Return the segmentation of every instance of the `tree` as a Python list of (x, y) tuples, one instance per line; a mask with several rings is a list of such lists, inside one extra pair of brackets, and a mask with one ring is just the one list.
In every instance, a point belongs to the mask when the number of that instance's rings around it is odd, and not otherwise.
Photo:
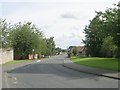
[(93, 19), (92, 22), (91, 20), (89, 26), (86, 26), (84, 30), (86, 35), (85, 37), (86, 37), (85, 41), (83, 42), (86, 44), (87, 50), (86, 48), (87, 52), (86, 50), (87, 57), (89, 55), (95, 57), (99, 57), (101, 55), (100, 52), (102, 42), (102, 38), (105, 36), (100, 34), (104, 31), (102, 31), (103, 26), (102, 28), (102, 23), (99, 17), (98, 16), (97, 14)]
[(50, 56), (55, 54), (55, 46), (54, 37), (49, 37), (51, 38), (47, 38), (45, 39), (46, 43), (46, 51), (45, 55), (49, 55)]
[(106, 43), (107, 39), (109, 41), (108, 36), (112, 37), (113, 40), (110, 42), (109, 42), (110, 44), (110, 46), (112, 41), (117, 47), (117, 52), (115, 56), (118, 57), (120, 57), (119, 53), (120, 53), (120, 28), (119, 30), (120, 26), (120, 22), (119, 24), (120, 16), (119, 18), (120, 14), (120, 2), (118, 2), (117, 6), (116, 4), (114, 8), (108, 8), (107, 11), (106, 9), (104, 13), (100, 11), (101, 12), (97, 12), (96, 10), (97, 15), (91, 20), (89, 25), (85, 27), (84, 31), (86, 35), (85, 37), (86, 37), (84, 41), (84, 42), (86, 45), (86, 54), (92, 56), (104, 56), (103, 52), (101, 52), (101, 48), (103, 48), (103, 47)]
[(71, 58), (72, 54), (73, 55), (72, 51), (74, 47), (75, 46), (69, 46), (68, 51), (67, 49), (68, 53), (67, 51), (68, 57), (69, 58)]
[(78, 52), (76, 45), (75, 47), (74, 45), (73, 50), (72, 52), (74, 56), (76, 56)]
[(65, 53), (68, 51), (65, 49), (61, 49), (62, 52)]
[(77, 46), (69, 46), (68, 51), (67, 55), (68, 53), (68, 57), (70, 57), (74, 55), (75, 57), (77, 55), (78, 51)]
[(11, 47), (10, 42), (8, 36), (9, 38), (9, 34), (11, 30), (12, 26), (9, 22), (8, 24), (5, 19), (3, 20), (4, 19), (0, 19), (0, 44), (1, 48), (7, 48)]
[(43, 32), (33, 24), (30, 22), (26, 22), (22, 24), (20, 21), (18, 24), (12, 25), (11, 24), (6, 22), (6, 20), (4, 20), (0, 19), (0, 44), (2, 48), (6, 48), (11, 47), (14, 49), (14, 54), (22, 57), (21, 58), (21, 59), (25, 59), (23, 57), (28, 55), (29, 54), (33, 53), (33, 52), (40, 55), (42, 54), (43, 55), (54, 55), (55, 53), (55, 44), (54, 37), (46, 38), (44, 36)]
[(33, 48), (35, 52), (36, 53), (40, 54), (41, 52), (42, 45), (43, 43), (42, 44), (43, 39), (42, 32), (39, 31), (39, 33), (38, 33), (38, 29), (33, 26), (32, 25), (30, 22), (28, 22), (23, 24), (19, 23), (19, 24), (14, 26), (14, 28), (10, 33), (10, 38), (12, 45), (13, 48), (16, 55), (24, 56), (29, 54), (32, 53)]
[(54, 49), (56, 50), (55, 51), (59, 56), (60, 52), (62, 52), (62, 49), (58, 47)]
[(118, 47), (114, 44), (113, 39), (113, 37), (110, 36), (106, 37), (103, 41), (103, 42), (101, 50), (106, 57), (111, 57), (115, 55), (117, 48)]

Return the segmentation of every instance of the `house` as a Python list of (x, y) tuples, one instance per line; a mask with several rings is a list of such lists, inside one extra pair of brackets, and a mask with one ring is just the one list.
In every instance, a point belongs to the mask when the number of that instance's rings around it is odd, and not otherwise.
[(71, 56), (76, 55), (81, 57), (85, 56), (85, 46), (71, 46), (68, 51)]
[(77, 55), (81, 57), (81, 56), (85, 56), (85, 46), (78, 46), (76, 47), (77, 49)]

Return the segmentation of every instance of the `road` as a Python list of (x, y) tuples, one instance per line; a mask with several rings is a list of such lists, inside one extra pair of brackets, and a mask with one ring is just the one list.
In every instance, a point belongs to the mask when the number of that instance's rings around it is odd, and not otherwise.
[(34, 63), (29, 64), (12, 70), (8, 72), (4, 73), (3, 78), (3, 88), (118, 88), (118, 80), (105, 77), (99, 76), (94, 75), (80, 72), (69, 69), (63, 66), (63, 61), (66, 57), (66, 55), (60, 55), (58, 56), (54, 56), (49, 58), (49, 59), (38, 61), (34, 61)]

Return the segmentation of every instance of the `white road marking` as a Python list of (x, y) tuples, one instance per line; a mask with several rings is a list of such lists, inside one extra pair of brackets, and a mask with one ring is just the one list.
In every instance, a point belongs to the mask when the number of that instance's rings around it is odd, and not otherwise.
[(41, 60), (36, 61), (39, 62), (41, 62)]
[(13, 83), (13, 84), (17, 84), (19, 82), (16, 81), (14, 82)]
[(17, 80), (16, 76), (15, 78), (14, 76), (14, 80)]
[(13, 70), (14, 68), (15, 67), (10, 68)]

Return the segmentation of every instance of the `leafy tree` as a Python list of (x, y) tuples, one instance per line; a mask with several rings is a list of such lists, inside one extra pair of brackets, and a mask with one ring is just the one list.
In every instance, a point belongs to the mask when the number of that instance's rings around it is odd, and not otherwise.
[(68, 57), (70, 57), (74, 55), (75, 57), (77, 55), (78, 51), (77, 46), (69, 46), (68, 51), (67, 55), (68, 53)]
[(42, 43), (41, 43), (43, 39), (41, 38), (43, 37), (41, 31), (40, 33), (40, 30), (38, 34), (38, 29), (37, 29), (33, 27), (32, 26), (30, 22), (26, 23), (22, 24), (20, 22), (17, 26), (16, 24), (14, 28), (11, 32), (10, 35), (10, 39), (12, 43), (12, 44), (15, 54), (22, 56), (27, 55), (33, 52), (32, 51), (34, 48), (35, 53), (39, 53), (37, 54), (41, 53), (41, 49)]
[(56, 49), (55, 47), (55, 51), (57, 54), (61, 54), (59, 53), (62, 52), (62, 49), (58, 47)]
[(68, 51), (65, 49), (61, 49), (62, 52), (65, 53)]
[(5, 19), (3, 20), (4, 19), (0, 19), (0, 44), (1, 48), (7, 48), (11, 47), (9, 39), (9, 34), (11, 30), (12, 26), (9, 22), (8, 24)]
[[(84, 41), (84, 42), (86, 45), (86, 54), (92, 56), (104, 56), (103, 51), (101, 54), (101, 47), (103, 50), (103, 46), (104, 46), (109, 43), (107, 41), (111, 40), (110, 45), (111, 47), (111, 42), (112, 42), (118, 47), (117, 50), (116, 56), (120, 57), (119, 53), (120, 53), (120, 28), (119, 30), (120, 26), (120, 22), (119, 24), (120, 16), (119, 18), (120, 14), (120, 2), (118, 2), (117, 6), (116, 4), (114, 8), (108, 8), (104, 13), (100, 11), (101, 12), (95, 12), (98, 14), (91, 20), (89, 25), (85, 27), (84, 31), (86, 35), (85, 37), (86, 37)], [(112, 39), (109, 38), (112, 37)], [(109, 36), (111, 37), (108, 37)]]
[(51, 37), (46, 39), (44, 36), (42, 31), (33, 24), (30, 22), (26, 22), (22, 24), (20, 21), (18, 24), (12, 25), (11, 24), (6, 22), (6, 20), (4, 20), (0, 19), (0, 44), (2, 48), (5, 48), (12, 47), (14, 50), (15, 55), (17, 55), (21, 56), (22, 59), (24, 59), (23, 57), (29, 54), (33, 53), (33, 49), (35, 54), (36, 53), (40, 55), (42, 54), (45, 55), (54, 55), (55, 53), (55, 46), (54, 37)]
[(115, 45), (113, 41), (113, 37), (109, 36), (105, 38), (102, 45), (102, 49), (101, 47), (103, 54), (107, 57), (112, 57), (114, 54), (117, 48), (117, 46)]
[(67, 49), (68, 53), (67, 51), (68, 57), (69, 59), (71, 57), (73, 53), (72, 52), (72, 48), (73, 50), (74, 46), (69, 46), (68, 51)]
[(76, 45), (75, 47), (74, 45), (73, 50), (72, 52), (74, 56), (76, 56), (78, 52)]
[(88, 55), (92, 55), (90, 56), (96, 57), (100, 56), (100, 51), (102, 42), (102, 38), (105, 37), (100, 34), (103, 32), (102, 29), (102, 23), (99, 17), (98, 16), (97, 14), (94, 19), (93, 17), (93, 19), (91, 22), (90, 20), (90, 24), (87, 28), (87, 25), (85, 29), (84, 29), (86, 36), (85, 35), (86, 39), (85, 41), (84, 41), (86, 45), (87, 49), (86, 54)]
[(50, 56), (55, 54), (55, 46), (54, 37), (49, 37), (51, 38), (47, 38), (45, 39), (46, 43), (46, 49), (47, 47), (46, 51), (46, 55), (49, 55)]

